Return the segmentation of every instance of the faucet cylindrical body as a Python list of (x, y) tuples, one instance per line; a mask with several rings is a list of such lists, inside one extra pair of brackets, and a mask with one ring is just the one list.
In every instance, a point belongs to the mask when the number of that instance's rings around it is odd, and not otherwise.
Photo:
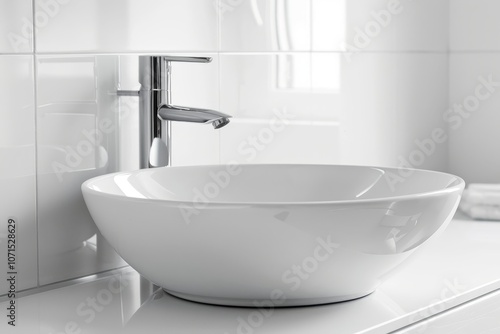
[[(170, 62), (165, 61), (162, 56), (139, 56), (139, 79), (141, 86), (139, 94), (140, 106), (141, 113), (140, 118), (140, 168), (147, 168), (151, 167), (149, 162), (151, 145), (155, 137), (164, 139), (166, 144), (169, 144), (170, 130), (170, 122), (166, 122), (162, 127), (162, 122), (158, 117), (158, 107), (164, 104), (170, 104), (171, 99), (170, 80)], [(170, 153), (168, 153), (169, 157), (170, 162)]]

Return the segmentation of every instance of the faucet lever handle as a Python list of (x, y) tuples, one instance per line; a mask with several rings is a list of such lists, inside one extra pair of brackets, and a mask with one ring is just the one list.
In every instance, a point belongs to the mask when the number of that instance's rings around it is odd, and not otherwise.
[(160, 137), (155, 137), (152, 142), (149, 153), (149, 165), (152, 167), (158, 167), (167, 166), (170, 164), (169, 153), (169, 149), (166, 143), (159, 138)]
[(204, 63), (208, 63), (212, 61), (212, 57), (201, 57), (181, 56), (162, 56), (162, 59), (168, 62), (189, 62)]

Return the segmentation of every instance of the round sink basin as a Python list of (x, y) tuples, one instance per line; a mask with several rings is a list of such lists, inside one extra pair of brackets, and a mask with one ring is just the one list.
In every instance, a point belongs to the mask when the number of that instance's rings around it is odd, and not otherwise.
[(212, 166), (169, 167), (108, 174), (88, 180), (82, 186), (83, 195), (92, 216), (101, 233), (120, 255), (137, 271), (172, 295), (199, 302), (226, 305), (264, 307), (276, 307), (320, 304), (350, 300), (370, 294), (388, 274), (426, 241), (444, 229), (455, 213), (465, 181), (453, 175), (432, 171), (337, 165), (216, 165)]

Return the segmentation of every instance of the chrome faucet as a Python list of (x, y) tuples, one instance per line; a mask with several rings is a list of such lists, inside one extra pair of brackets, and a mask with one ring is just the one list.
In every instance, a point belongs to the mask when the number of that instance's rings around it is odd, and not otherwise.
[(231, 116), (214, 110), (176, 106), (171, 104), (171, 72), (172, 62), (189, 62), (208, 63), (213, 59), (209, 57), (156, 56), (139, 56), (139, 80), (141, 87), (139, 91), (118, 91), (118, 95), (139, 95), (140, 121), (140, 168), (145, 168), (167, 166), (171, 164), (171, 121), (177, 121), (211, 124), (218, 129), (228, 124)]

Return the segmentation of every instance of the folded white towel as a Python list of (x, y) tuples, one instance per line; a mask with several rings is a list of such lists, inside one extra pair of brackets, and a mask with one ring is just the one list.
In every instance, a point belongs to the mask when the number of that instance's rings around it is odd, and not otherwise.
[(500, 206), (480, 205), (471, 205), (469, 206), (465, 205), (461, 205), (460, 209), (469, 216), (474, 219), (489, 220), (500, 220)]
[(469, 216), (474, 219), (493, 220), (500, 220), (500, 184), (482, 184), (477, 183), (473, 184), (469, 184), (467, 188), (464, 191), (460, 205), (460, 209)]
[(482, 191), (486, 191), (499, 192), (500, 194), (500, 184), (484, 183), (471, 183), (470, 185), (469, 183), (467, 189), (469, 190)]
[(463, 201), (474, 204), (485, 205), (496, 205), (500, 206), (500, 191), (482, 190), (478, 190), (474, 188), (469, 188), (463, 192)]

